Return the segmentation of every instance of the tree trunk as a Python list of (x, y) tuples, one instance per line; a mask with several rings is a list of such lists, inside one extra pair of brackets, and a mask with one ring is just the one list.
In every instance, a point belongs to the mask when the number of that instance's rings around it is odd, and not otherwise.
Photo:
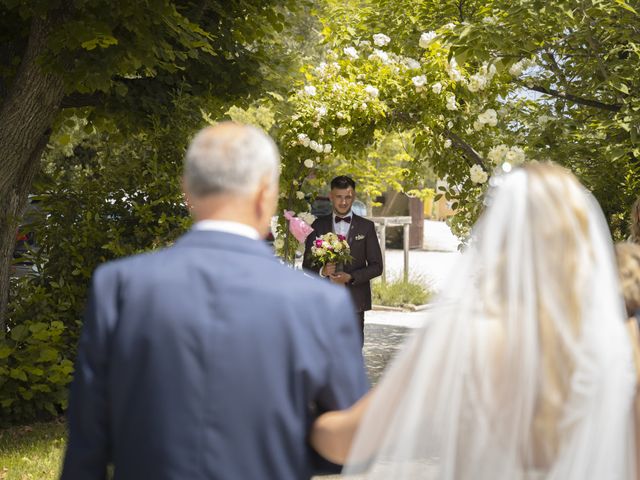
[(16, 237), (16, 229), (24, 209), (33, 178), (39, 167), (41, 155), (46, 145), (53, 122), (60, 109), (61, 102), (64, 95), (64, 83), (60, 75), (45, 71), (41, 64), (41, 56), (46, 52), (48, 35), (55, 20), (51, 18), (34, 18), (31, 25), (30, 36), (19, 70), (0, 108), (0, 337), (4, 336), (6, 329), (6, 322), (10, 265)]

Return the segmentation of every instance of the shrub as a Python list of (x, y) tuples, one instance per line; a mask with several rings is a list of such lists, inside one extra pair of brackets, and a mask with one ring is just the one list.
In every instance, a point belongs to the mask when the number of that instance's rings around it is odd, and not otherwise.
[(71, 152), (52, 152), (46, 159), (43, 171), (35, 185), (34, 198), (38, 200), (38, 216), (30, 226), (35, 233), (38, 246), (27, 259), (35, 264), (35, 274), (12, 280), (6, 338), (0, 337), (0, 422), (6, 424), (59, 415), (66, 409), (68, 384), (71, 380), (84, 307), (91, 276), (97, 265), (109, 260), (164, 246), (172, 242), (188, 228), (191, 222), (180, 191), (179, 178), (187, 134), (170, 126), (133, 134), (118, 143), (106, 135), (92, 134), (77, 144)]
[(388, 306), (400, 307), (408, 305), (421, 305), (427, 303), (432, 294), (430, 290), (426, 288), (422, 282), (418, 280), (408, 281), (393, 279), (383, 284), (380, 280), (374, 281), (372, 285), (372, 299), (374, 304)]

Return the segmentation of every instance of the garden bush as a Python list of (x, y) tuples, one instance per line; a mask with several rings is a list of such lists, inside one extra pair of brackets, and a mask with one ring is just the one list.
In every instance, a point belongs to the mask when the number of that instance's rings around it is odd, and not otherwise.
[(418, 279), (412, 279), (408, 281), (397, 279), (393, 279), (384, 283), (379, 279), (372, 282), (372, 298), (373, 304), (386, 306), (401, 307), (409, 305), (421, 305), (427, 303), (432, 296), (432, 292)]

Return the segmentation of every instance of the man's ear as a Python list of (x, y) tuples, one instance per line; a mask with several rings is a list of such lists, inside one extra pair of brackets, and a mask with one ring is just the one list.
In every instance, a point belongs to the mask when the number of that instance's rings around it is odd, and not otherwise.
[(255, 202), (255, 208), (256, 218), (260, 221), (268, 220), (266, 225), (269, 225), (272, 217), (275, 213), (277, 207), (278, 193), (278, 186), (274, 184), (268, 176), (265, 176), (260, 182), (256, 191)]

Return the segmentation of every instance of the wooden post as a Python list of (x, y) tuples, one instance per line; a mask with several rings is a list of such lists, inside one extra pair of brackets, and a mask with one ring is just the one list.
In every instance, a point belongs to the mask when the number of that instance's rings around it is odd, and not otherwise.
[(383, 262), (383, 268), (381, 277), (381, 281), (383, 285), (386, 283), (386, 221), (383, 219), (382, 223), (379, 223), (380, 235), (379, 239)]
[(404, 281), (408, 283), (409, 275), (409, 246), (410, 224), (403, 224), (403, 238), (404, 260)]

